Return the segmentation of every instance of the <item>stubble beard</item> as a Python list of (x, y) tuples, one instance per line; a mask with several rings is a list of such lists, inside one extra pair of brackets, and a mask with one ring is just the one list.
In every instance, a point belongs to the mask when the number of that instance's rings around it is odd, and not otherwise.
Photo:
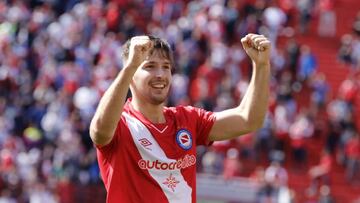
[(169, 94), (169, 90), (167, 90), (167, 92), (163, 95), (165, 96), (161, 95), (155, 95), (150, 93), (150, 95), (148, 97), (149, 103), (153, 104), (154, 105), (160, 105), (164, 103), (165, 103), (165, 102), (167, 99)]
[[(166, 93), (162, 94), (157, 94), (151, 90), (146, 90), (149, 92), (145, 92), (138, 89), (134, 86), (130, 87), (132, 93), (132, 97), (136, 97), (137, 98), (147, 102), (153, 105), (160, 105), (166, 102), (170, 93), (170, 87), (167, 87)], [(136, 91), (136, 95), (135, 93)]]

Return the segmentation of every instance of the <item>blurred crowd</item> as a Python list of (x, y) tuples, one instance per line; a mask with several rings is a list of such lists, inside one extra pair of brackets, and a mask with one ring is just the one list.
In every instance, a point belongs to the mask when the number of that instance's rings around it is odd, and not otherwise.
[[(319, 35), (330, 37), (335, 35), (336, 19), (331, 0), (300, 0), (296, 1), (280, 0), (276, 1), (266, 0), (200, 0), (194, 1), (166, 0), (115, 0), (111, 1), (95, 0), (88, 1), (72, 0), (6, 0), (0, 2), (0, 200), (11, 202), (71, 202), (75, 196), (82, 195), (66, 192), (69, 185), (102, 185), (96, 159), (96, 153), (89, 136), (88, 127), (99, 99), (122, 67), (121, 54), (121, 45), (132, 36), (146, 33), (165, 38), (174, 49), (176, 64), (171, 92), (168, 101), (168, 105), (193, 105), (213, 111), (220, 111), (237, 105), (245, 93), (251, 73), (251, 64), (241, 47), (240, 38), (251, 32), (265, 34), (272, 42), (272, 56), (271, 103), (264, 127), (256, 133), (232, 141), (215, 143), (213, 148), (199, 148), (199, 172), (223, 174), (226, 179), (241, 174), (242, 157), (258, 160), (263, 156), (272, 162), (262, 176), (272, 185), (259, 192), (260, 197), (271, 198), (275, 186), (287, 186), (287, 172), (281, 165), (285, 159), (286, 149), (290, 146), (291, 154), (300, 168), (307, 160), (306, 141), (320, 131), (324, 133), (327, 139), (323, 154), (332, 154), (340, 150), (339, 160), (348, 168), (347, 176), (351, 181), (359, 164), (359, 136), (355, 126), (353, 113), (358, 85), (358, 74), (352, 74), (341, 86), (333, 100), (329, 94), (330, 90), (324, 75), (316, 70), (318, 62), (310, 47), (299, 43), (292, 37), (296, 33), (307, 33), (314, 13), (320, 13), (322, 21), (333, 26), (324, 26), (319, 22)], [(339, 61), (358, 67), (360, 63), (359, 16), (354, 23), (355, 34), (344, 36), (339, 52)], [(308, 88), (310, 96), (310, 108), (302, 108), (293, 95)], [(278, 46), (279, 35), (288, 38), (283, 47)], [(318, 123), (318, 117), (324, 114), (329, 118), (323, 123)], [(325, 162), (325, 172), (330, 170), (328, 158)], [(276, 180), (278, 171), (282, 175)]]
[(338, 54), (339, 61), (340, 61), (345, 64), (350, 65), (355, 69), (359, 69), (360, 65), (360, 38), (359, 40), (360, 32), (360, 10), (357, 14), (352, 26), (352, 30), (349, 30), (349, 33), (343, 35), (341, 39), (341, 45)]

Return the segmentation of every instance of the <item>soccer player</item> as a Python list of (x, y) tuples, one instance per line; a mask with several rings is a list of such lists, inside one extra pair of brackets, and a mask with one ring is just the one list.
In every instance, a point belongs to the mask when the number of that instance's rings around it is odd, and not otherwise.
[[(114, 203), (161, 203), (165, 202), (178, 203), (187, 203), (196, 202), (196, 145), (207, 145), (213, 141), (229, 139), (255, 130), (261, 127), (266, 113), (269, 94), (270, 56), (270, 41), (262, 35), (248, 34), (241, 41), (244, 49), (253, 62), (253, 74), (245, 96), (237, 107), (216, 113), (189, 106), (165, 107), (164, 104), (168, 95), (172, 77), (171, 71), (174, 63), (172, 52), (169, 46), (163, 39), (147, 36), (138, 36), (131, 38), (124, 46), (123, 56), (124, 66), (105, 93), (100, 101), (90, 126), (90, 135), (97, 149), (97, 154), (102, 178), (107, 191), (107, 203)], [(125, 101), (129, 87), (133, 97)]]

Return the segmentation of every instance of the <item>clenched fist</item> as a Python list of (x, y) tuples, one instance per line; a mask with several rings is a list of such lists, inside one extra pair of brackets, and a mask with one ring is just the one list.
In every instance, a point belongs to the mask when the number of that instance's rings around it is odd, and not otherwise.
[(153, 47), (153, 43), (148, 36), (138, 36), (131, 38), (130, 42), (129, 53), (129, 54), (125, 67), (137, 69), (144, 61), (149, 55), (149, 54)]
[(264, 64), (268, 64), (270, 60), (270, 54), (271, 44), (269, 40), (265, 37), (262, 35), (253, 34), (249, 34), (244, 37), (241, 40), (242, 45), (247, 54), (251, 59), (253, 62), (259, 65)]

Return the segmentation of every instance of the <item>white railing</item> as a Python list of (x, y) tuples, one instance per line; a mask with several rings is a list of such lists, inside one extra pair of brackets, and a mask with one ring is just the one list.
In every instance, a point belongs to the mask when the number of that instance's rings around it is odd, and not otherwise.
[[(197, 200), (216, 200), (223, 202), (234, 202), (249, 203), (253, 203), (257, 201), (257, 194), (261, 186), (256, 182), (249, 178), (237, 177), (230, 179), (226, 180), (221, 176), (206, 174), (197, 174)], [(280, 203), (290, 203), (290, 193), (288, 187), (281, 187), (278, 192), (275, 198), (275, 202)], [(209, 202), (205, 201), (203, 202)]]
[(197, 199), (221, 200), (223, 201), (246, 202), (256, 202), (256, 194), (258, 190), (259, 186), (257, 183), (248, 178), (237, 177), (232, 179), (226, 180), (221, 176), (218, 176), (206, 174), (197, 174)]

